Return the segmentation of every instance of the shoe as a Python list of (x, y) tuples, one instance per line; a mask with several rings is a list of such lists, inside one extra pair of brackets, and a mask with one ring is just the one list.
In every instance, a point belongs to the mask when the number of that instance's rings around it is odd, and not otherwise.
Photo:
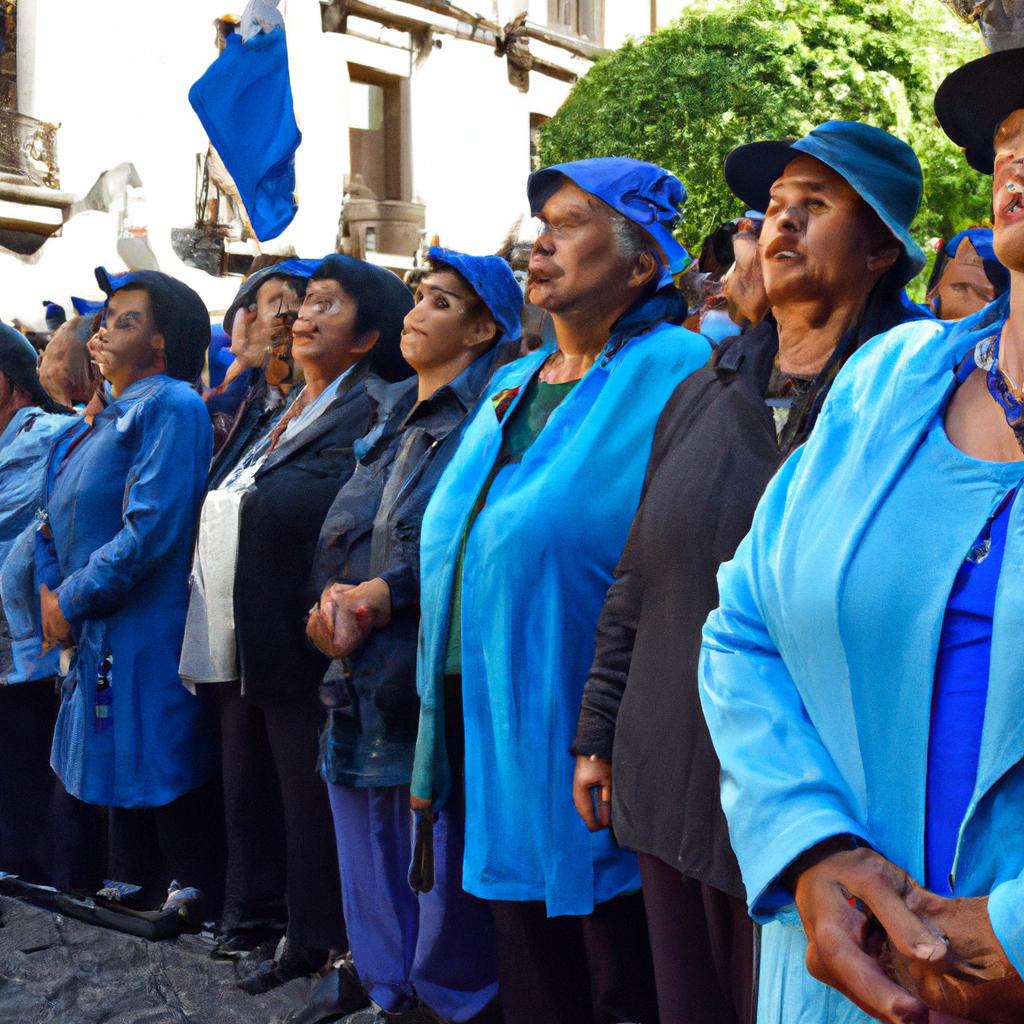
[(283, 933), (275, 929), (255, 928), (230, 930), (217, 936), (217, 944), (210, 955), (213, 959), (236, 960), (255, 954), (257, 962), (272, 958)]
[(324, 1024), (338, 1020), (369, 1005), (370, 1001), (359, 979), (350, 957), (345, 957), (335, 963), (331, 971), (314, 986), (308, 1004), (287, 1018), (286, 1024)]
[(286, 943), (284, 952), (279, 958), (264, 960), (249, 974), (236, 983), (237, 987), (251, 995), (261, 994), (285, 984), (295, 978), (316, 974), (324, 967), (328, 954), (328, 950), (301, 950), (293, 955)]
[(177, 881), (171, 881), (167, 896), (161, 908), (162, 911), (176, 911), (182, 921), (182, 930), (196, 932), (201, 930), (203, 922), (203, 912), (204, 898), (203, 894), (198, 888), (181, 886)]

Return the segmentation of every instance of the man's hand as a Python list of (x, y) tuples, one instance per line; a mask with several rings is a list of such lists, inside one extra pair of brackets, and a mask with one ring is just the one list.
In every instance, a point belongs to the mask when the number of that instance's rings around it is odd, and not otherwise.
[(916, 885), (906, 901), (913, 911), (946, 938), (949, 951), (944, 959), (935, 963), (924, 963), (907, 959), (887, 943), (882, 956), (883, 967), (895, 981), (918, 996), (932, 1009), (970, 1020), (980, 1020), (996, 1024), (1010, 1024), (1024, 1020), (1024, 982), (1014, 969), (993, 932), (988, 914), (987, 898), (943, 898)]
[(40, 602), (43, 638), (43, 651), (47, 652), (55, 646), (69, 647), (73, 645), (73, 638), (70, 624), (64, 615), (60, 607), (57, 594), (49, 589), (46, 584), (41, 584), (40, 589)]
[[(807, 967), (811, 975), (841, 992), (863, 1011), (888, 1024), (928, 1024), (930, 1011), (923, 1000), (889, 978), (878, 960), (884, 939), (907, 963), (922, 969), (945, 958), (947, 944), (907, 903), (916, 886), (906, 873), (870, 849), (836, 850), (829, 840), (800, 859), (794, 870), (796, 902), (808, 940)], [(875, 920), (885, 935), (872, 926)]]
[(324, 590), (318, 605), (312, 609), (307, 624), (307, 635), (318, 649), (333, 658), (349, 657), (366, 642), (373, 631), (388, 625), (391, 617), (390, 590), (386, 582), (380, 579), (374, 579), (358, 585), (333, 584)]
[[(573, 784), (573, 799), (578, 813), (590, 831), (599, 831), (610, 826), (611, 810), (612, 768), (609, 760), (593, 756), (577, 756)], [(595, 786), (600, 787), (597, 811), (596, 816), (592, 791)]]

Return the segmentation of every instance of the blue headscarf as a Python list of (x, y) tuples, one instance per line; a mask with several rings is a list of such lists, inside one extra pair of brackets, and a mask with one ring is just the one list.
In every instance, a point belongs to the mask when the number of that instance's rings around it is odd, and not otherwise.
[(521, 314), (523, 303), (523, 293), (508, 263), (497, 255), (473, 256), (435, 246), (429, 249), (427, 255), (432, 264), (449, 267), (461, 276), (488, 308), (504, 339), (514, 340), (521, 337)]

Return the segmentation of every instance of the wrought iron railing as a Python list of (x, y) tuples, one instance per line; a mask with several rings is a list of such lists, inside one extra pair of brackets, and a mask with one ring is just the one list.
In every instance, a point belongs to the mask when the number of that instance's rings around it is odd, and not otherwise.
[(56, 139), (57, 125), (41, 121), (9, 109), (0, 109), (0, 174), (14, 176), (36, 185), (56, 189), (60, 188), (56, 151)]

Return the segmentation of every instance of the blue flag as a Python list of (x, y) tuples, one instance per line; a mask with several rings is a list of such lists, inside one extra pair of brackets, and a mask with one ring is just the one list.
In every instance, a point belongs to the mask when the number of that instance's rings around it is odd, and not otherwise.
[(276, 237), (289, 225), (296, 213), (294, 155), (302, 139), (294, 115), (284, 29), (280, 28), (267, 33), (258, 33), (244, 43), (236, 33), (227, 37), (225, 49), (190, 90), (189, 99), (212, 143), (235, 182), (257, 239), (263, 241)]

